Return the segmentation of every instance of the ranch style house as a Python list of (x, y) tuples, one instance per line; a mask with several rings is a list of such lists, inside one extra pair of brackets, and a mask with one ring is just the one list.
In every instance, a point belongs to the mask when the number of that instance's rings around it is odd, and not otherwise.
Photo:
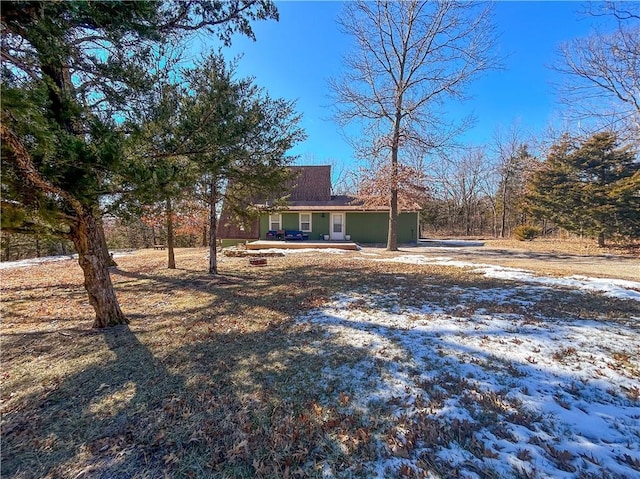
[[(253, 224), (242, 226), (231, 221), (223, 206), (219, 225), (218, 236), (227, 244), (250, 240), (282, 239), (343, 241), (348, 240), (360, 243), (386, 243), (388, 236), (389, 206), (364, 206), (362, 202), (352, 196), (340, 195), (331, 195), (331, 168), (328, 164), (321, 166), (290, 166), (296, 175), (296, 180), (286, 188), (289, 195), (286, 207), (277, 212), (264, 212)], [(398, 243), (417, 243), (419, 231), (419, 207), (410, 210), (401, 210), (398, 219)]]

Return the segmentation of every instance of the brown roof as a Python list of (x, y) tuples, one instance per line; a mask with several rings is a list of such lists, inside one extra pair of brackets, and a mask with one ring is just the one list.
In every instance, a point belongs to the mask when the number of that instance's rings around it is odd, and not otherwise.
[[(345, 195), (331, 196), (331, 166), (327, 165), (320, 166), (295, 166), (289, 167), (297, 176), (284, 188), (290, 190), (286, 205), (284, 209), (292, 211), (310, 211), (315, 210), (334, 211), (338, 210), (349, 211), (389, 211), (389, 205), (369, 205), (354, 197)], [(419, 211), (420, 207), (414, 204), (412, 208), (402, 208), (402, 211)], [(257, 202), (256, 205), (268, 205), (268, 202)]]
[[(288, 201), (287, 209), (291, 211), (340, 211), (389, 211), (389, 206), (381, 205), (365, 205), (363, 201), (352, 196), (342, 195), (337, 196), (331, 196), (329, 201)], [(404, 209), (404, 211), (418, 211), (420, 208), (416, 205), (414, 210), (410, 210)]]
[(321, 166), (293, 166), (289, 168), (296, 174), (296, 178), (287, 185), (286, 189), (291, 191), (288, 202), (305, 201), (331, 201), (331, 168), (328, 164)]

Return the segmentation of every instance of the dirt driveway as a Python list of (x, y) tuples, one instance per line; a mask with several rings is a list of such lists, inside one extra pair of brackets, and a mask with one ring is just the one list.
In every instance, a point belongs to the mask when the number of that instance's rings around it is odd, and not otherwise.
[(421, 243), (416, 247), (400, 248), (403, 253), (417, 253), (434, 257), (447, 257), (454, 260), (495, 265), (530, 270), (542, 275), (579, 275), (640, 281), (640, 258), (636, 256), (617, 254), (584, 254), (568, 251), (572, 247), (556, 242), (523, 244), (529, 248), (523, 248), (521, 242), (497, 242), (431, 241)]

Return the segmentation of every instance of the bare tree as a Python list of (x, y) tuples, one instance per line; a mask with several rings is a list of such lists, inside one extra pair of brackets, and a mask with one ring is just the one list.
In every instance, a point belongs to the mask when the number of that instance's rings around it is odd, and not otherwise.
[(640, 131), (640, 2), (607, 2), (589, 10), (589, 14), (605, 17), (616, 25), (615, 30), (605, 33), (596, 31), (587, 37), (576, 39), (560, 47), (560, 60), (553, 66), (556, 70), (566, 75), (566, 82), (559, 87), (562, 102), (568, 105), (572, 118), (581, 122), (583, 128), (590, 122), (591, 133), (595, 130), (606, 129), (622, 132), (626, 129), (629, 133), (637, 138)]
[(587, 6), (586, 13), (593, 16), (612, 16), (620, 21), (633, 19), (640, 20), (640, 8), (636, 2), (607, 1), (603, 2), (598, 1), (590, 3)]
[(390, 208), (387, 250), (397, 250), (398, 176), (401, 154), (414, 147), (424, 151), (443, 146), (457, 130), (454, 126), (445, 122), (439, 108), (447, 97), (462, 97), (465, 86), (479, 73), (495, 66), (497, 62), (491, 53), (495, 38), (490, 8), (473, 3), (446, 0), (437, 2), (412, 0), (399, 2), (381, 1), (373, 2), (359, 1), (347, 2), (339, 23), (356, 41), (356, 52), (344, 58), (345, 72), (342, 77), (331, 80), (330, 85), (335, 97), (337, 108), (336, 119), (343, 125), (357, 120), (362, 125), (366, 142), (359, 154), (364, 157), (385, 159), (390, 165), (389, 174)]
[(517, 208), (517, 204), (523, 192), (524, 178), (526, 170), (532, 166), (534, 159), (528, 150), (527, 141), (524, 133), (516, 122), (506, 131), (499, 129), (495, 130), (492, 148), (496, 158), (495, 169), (497, 184), (497, 189), (495, 193), (494, 204), (496, 213), (500, 212), (500, 221), (499, 234), (503, 239), (507, 234), (509, 218)]
[(485, 153), (482, 148), (471, 148), (442, 162), (437, 166), (436, 180), (441, 197), (449, 207), (448, 222), (451, 231), (456, 231), (458, 226), (462, 224), (464, 234), (468, 236), (481, 231), (481, 218), (484, 214), (483, 207), (483, 187), (492, 173)]

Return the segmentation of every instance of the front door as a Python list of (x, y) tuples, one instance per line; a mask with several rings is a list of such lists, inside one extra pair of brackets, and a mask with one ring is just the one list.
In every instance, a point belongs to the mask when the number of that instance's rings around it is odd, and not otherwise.
[(344, 240), (344, 213), (331, 213), (331, 231), (330, 240)]

